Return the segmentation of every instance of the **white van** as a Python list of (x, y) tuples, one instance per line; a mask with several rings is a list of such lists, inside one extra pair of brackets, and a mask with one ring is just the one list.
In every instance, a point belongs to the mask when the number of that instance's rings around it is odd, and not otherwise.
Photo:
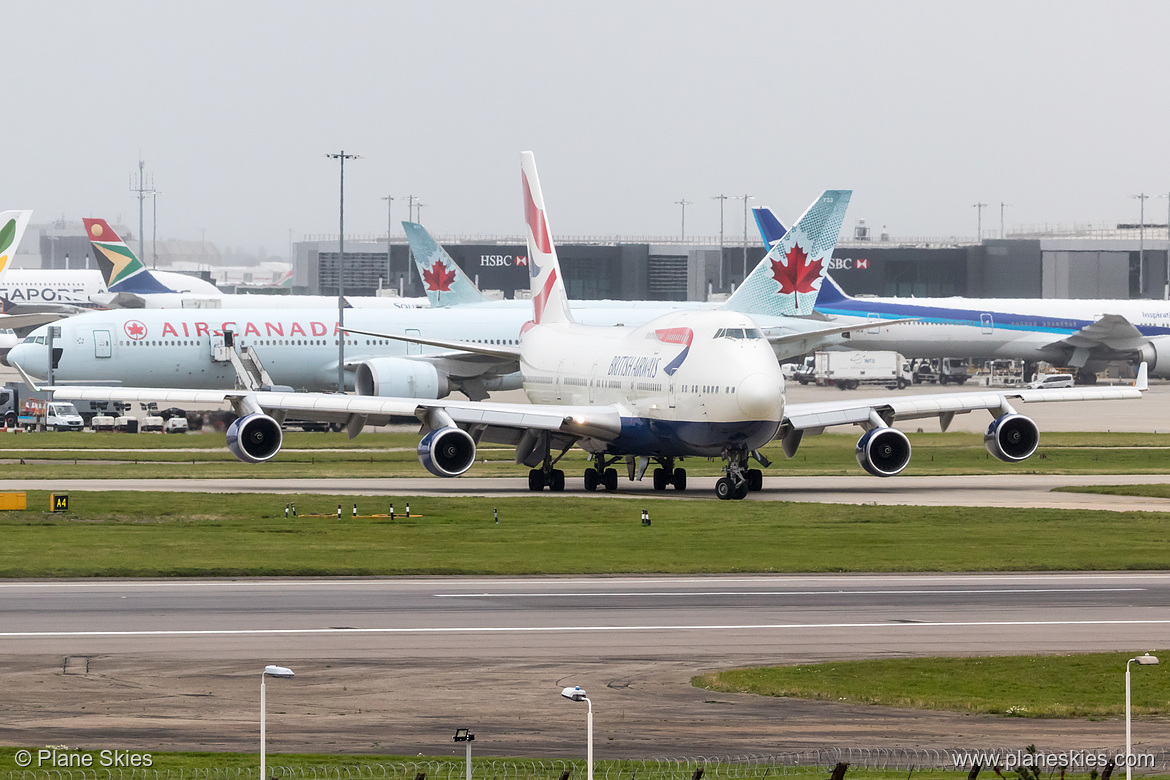
[(1028, 384), (1028, 388), (1033, 389), (1066, 388), (1071, 388), (1075, 386), (1075, 377), (1069, 374), (1047, 374), (1038, 376), (1035, 380)]

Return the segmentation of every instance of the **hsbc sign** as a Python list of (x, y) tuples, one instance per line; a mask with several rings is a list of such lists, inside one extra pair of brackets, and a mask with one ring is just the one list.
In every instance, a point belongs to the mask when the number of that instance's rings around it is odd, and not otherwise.
[(480, 256), (480, 267), (520, 266), (528, 266), (527, 256), (522, 255), (494, 255), (484, 254)]
[(868, 270), (869, 266), (869, 258), (847, 258), (831, 258), (829, 261), (829, 270)]

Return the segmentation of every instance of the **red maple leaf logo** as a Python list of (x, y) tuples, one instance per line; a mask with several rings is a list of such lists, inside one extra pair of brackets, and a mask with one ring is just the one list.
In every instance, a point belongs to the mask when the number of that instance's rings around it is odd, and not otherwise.
[(132, 320), (125, 323), (124, 329), (128, 337), (135, 340), (141, 340), (146, 334), (146, 326), (141, 322), (136, 320)]
[(456, 279), (456, 273), (453, 271), (448, 271), (444, 264), (440, 261), (436, 261), (430, 270), (425, 270), (423, 275), (428, 291), (449, 292), (451, 283)]
[(813, 283), (822, 275), (822, 264), (820, 259), (809, 261), (807, 253), (797, 244), (785, 254), (787, 265), (777, 260), (771, 261), (774, 279), (780, 284), (779, 294), (814, 293)]

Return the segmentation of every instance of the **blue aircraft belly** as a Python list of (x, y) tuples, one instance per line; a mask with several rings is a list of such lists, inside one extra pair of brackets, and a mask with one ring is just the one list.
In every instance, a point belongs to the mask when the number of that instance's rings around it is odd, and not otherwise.
[(726, 449), (755, 449), (763, 446), (772, 440), (779, 427), (779, 422), (766, 420), (712, 422), (650, 419), (639, 417), (623, 417), (621, 434), (609, 442), (606, 451), (616, 455), (654, 455), (666, 457), (717, 457)]

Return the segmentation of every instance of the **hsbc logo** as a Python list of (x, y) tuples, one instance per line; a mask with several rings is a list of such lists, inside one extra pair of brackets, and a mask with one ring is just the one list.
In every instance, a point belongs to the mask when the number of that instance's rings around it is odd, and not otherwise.
[(480, 260), (480, 267), (528, 266), (527, 257), (522, 255), (481, 255)]
[(870, 261), (866, 258), (831, 258), (829, 261), (829, 270), (868, 270)]

